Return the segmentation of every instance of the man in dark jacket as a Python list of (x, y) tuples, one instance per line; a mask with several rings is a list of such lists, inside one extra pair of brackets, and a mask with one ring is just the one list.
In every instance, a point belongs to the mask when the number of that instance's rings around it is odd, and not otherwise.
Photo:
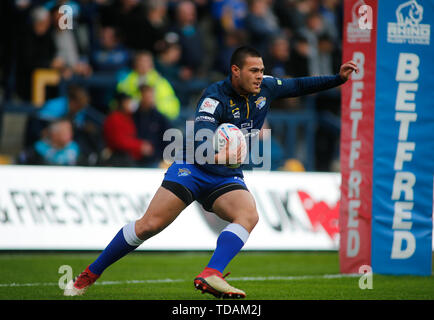
[(143, 85), (140, 87), (141, 97), (139, 107), (133, 116), (137, 131), (138, 138), (149, 142), (153, 148), (153, 152), (147, 156), (145, 156), (139, 160), (138, 164), (141, 166), (150, 167), (157, 167), (159, 163), (163, 160), (163, 151), (166, 144), (163, 140), (163, 136), (165, 131), (170, 128), (170, 124), (167, 118), (158, 111), (155, 106), (154, 93), (154, 89), (147, 85)]

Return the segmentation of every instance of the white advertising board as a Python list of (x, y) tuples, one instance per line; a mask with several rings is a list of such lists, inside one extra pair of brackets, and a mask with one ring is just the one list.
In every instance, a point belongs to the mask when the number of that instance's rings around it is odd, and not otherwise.
[[(104, 248), (113, 237), (125, 224), (142, 216), (164, 176), (164, 170), (150, 169), (19, 166), (0, 166), (0, 250), (99, 250)], [(340, 175), (329, 173), (254, 172), (245, 172), (245, 181), (256, 202), (260, 218), (244, 249), (250, 250), (338, 250), (338, 223)], [(173, 223), (160, 233), (142, 244), (139, 250), (213, 250), (219, 233), (226, 224), (212, 213), (204, 211), (199, 203), (193, 202)]]

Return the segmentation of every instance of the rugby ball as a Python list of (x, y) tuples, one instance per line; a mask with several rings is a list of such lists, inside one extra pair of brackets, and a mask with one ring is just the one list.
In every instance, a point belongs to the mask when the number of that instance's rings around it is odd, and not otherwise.
[(233, 124), (229, 123), (222, 123), (217, 129), (214, 134), (213, 140), (215, 152), (219, 153), (222, 149), (225, 150), (228, 143), (229, 145), (229, 164), (224, 164), (230, 168), (238, 168), (241, 164), (236, 163), (237, 154), (236, 153), (237, 149), (241, 144), (241, 162), (243, 162), (245, 158), (247, 153), (247, 149), (246, 140), (243, 133), (238, 127)]

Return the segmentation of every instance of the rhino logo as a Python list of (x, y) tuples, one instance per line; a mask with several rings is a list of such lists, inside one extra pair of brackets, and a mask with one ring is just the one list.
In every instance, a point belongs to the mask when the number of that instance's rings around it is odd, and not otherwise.
[(423, 17), (423, 7), (420, 5), (414, 0), (410, 0), (400, 5), (396, 10), (396, 15), (398, 24), (413, 25), (418, 25), (421, 21)]
[(405, 43), (410, 44), (416, 44), (429, 45), (430, 41), (430, 24), (421, 24), (423, 17), (423, 9), (422, 5), (418, 4), (416, 0), (409, 0), (399, 5), (396, 10), (396, 22), (389, 22), (387, 28), (387, 42), (392, 43), (397, 43), (401, 44)]

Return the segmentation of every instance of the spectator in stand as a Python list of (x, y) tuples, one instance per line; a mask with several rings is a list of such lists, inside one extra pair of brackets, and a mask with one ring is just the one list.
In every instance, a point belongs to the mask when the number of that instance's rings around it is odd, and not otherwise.
[(268, 53), (265, 57), (265, 68), (268, 74), (278, 78), (285, 78), (292, 77), (292, 72), (290, 62), (290, 43), (286, 37), (282, 35), (279, 35), (274, 38), (271, 43), (269, 48)]
[(244, 30), (230, 30), (224, 33), (224, 39), (223, 44), (216, 55), (214, 65), (214, 69), (223, 76), (228, 76), (230, 73), (230, 63), (231, 57), (236, 48), (246, 44), (247, 35)]
[(309, 76), (315, 76), (320, 75), (321, 71), (321, 62), (319, 58), (319, 54), (318, 41), (320, 35), (326, 34), (332, 39), (336, 39), (334, 34), (318, 12), (314, 12), (309, 14), (306, 21), (306, 26), (300, 30), (300, 34), (306, 38), (309, 45)]
[(293, 77), (304, 77), (309, 75), (309, 63), (310, 47), (306, 38), (300, 35), (296, 35), (293, 39), (291, 46), (290, 59), (290, 70), (292, 71)]
[(158, 52), (163, 44), (164, 38), (166, 34), (169, 30), (169, 25), (167, 19), (167, 13), (168, 9), (167, 0), (147, 0), (146, 3), (146, 9), (145, 28), (143, 32), (147, 36), (146, 43), (144, 49), (151, 51), (154, 55)]
[(125, 94), (121, 93), (117, 97), (117, 109), (114, 111), (107, 117), (103, 127), (103, 131), (106, 144), (109, 150), (109, 154), (108, 158), (105, 162), (105, 165), (112, 166), (121, 166), (132, 167), (137, 165), (137, 162), (141, 160), (144, 156), (148, 157), (154, 154), (154, 149), (151, 143), (138, 137), (132, 114), (136, 111), (137, 106), (132, 98)]
[[(315, 100), (319, 123), (316, 134), (316, 149), (315, 153), (316, 159), (316, 171), (330, 171), (334, 157), (337, 155), (340, 136), (339, 125), (332, 126), (331, 123), (340, 124), (341, 97), (339, 88), (334, 88), (316, 94)], [(335, 46), (332, 40), (328, 34), (321, 34), (318, 39), (318, 43), (320, 67), (320, 75), (336, 73), (339, 68), (341, 57), (340, 51)], [(329, 124), (323, 120), (328, 119)]]
[(32, 75), (35, 69), (40, 68), (62, 68), (65, 62), (58, 56), (54, 40), (51, 33), (51, 27), (50, 12), (42, 7), (37, 7), (31, 11), (31, 29), (26, 32), (17, 40), (16, 73), (16, 86), (18, 95), (25, 100), (31, 100), (31, 87)]
[(88, 1), (90, 0), (47, 0), (49, 1), (43, 0), (39, 2), (44, 2), (44, 7), (50, 11), (54, 10), (58, 11), (61, 5), (66, 5), (72, 9), (72, 18), (74, 35), (80, 48), (80, 52), (89, 52), (94, 44), (94, 38), (95, 30), (97, 25), (98, 5), (105, 2), (107, 0)]
[(322, 0), (320, 6), (319, 11), (323, 18), (328, 24), (332, 30), (332, 34), (335, 34), (339, 40), (342, 39), (342, 28), (343, 14), (342, 1), (338, 0)]
[[(279, 35), (274, 38), (271, 43), (268, 54), (265, 58), (265, 69), (267, 74), (279, 78), (285, 78), (294, 77), (293, 66), (291, 62), (290, 47), (290, 43), (285, 35)], [(301, 97), (294, 97), (289, 99), (283, 99), (272, 102), (272, 106), (273, 110), (293, 110), (301, 106)]]
[(202, 71), (203, 64), (205, 57), (205, 51), (202, 31), (199, 29), (197, 22), (197, 16), (195, 4), (192, 1), (184, 0), (179, 2), (176, 8), (176, 22), (172, 29), (175, 32), (179, 35), (179, 42), (182, 49), (181, 63), (185, 68), (189, 68), (194, 76), (198, 75)]
[(171, 84), (155, 70), (152, 53), (145, 51), (141, 51), (136, 54), (134, 58), (134, 64), (133, 69), (126, 73), (120, 75), (116, 91), (124, 93), (130, 96), (138, 102), (141, 97), (139, 86), (145, 84), (154, 88), (155, 92), (156, 109), (159, 111), (169, 119), (173, 120), (178, 117), (180, 110), (180, 103)]
[(248, 7), (245, 0), (213, 0), (211, 4), (211, 13), (215, 27), (217, 39), (217, 43), (220, 45), (224, 43), (224, 38), (225, 34), (238, 30), (239, 31), (244, 30), (244, 20), (247, 15), (248, 11)]
[(67, 118), (71, 120), (76, 127), (84, 127), (89, 120), (97, 124), (102, 124), (103, 120), (103, 116), (91, 106), (89, 104), (89, 97), (87, 92), (83, 87), (76, 85), (70, 85), (66, 96), (62, 96), (47, 101), (38, 112), (39, 118), (50, 121), (61, 118)]
[(326, 33), (319, 35), (318, 40), (318, 51), (319, 67), (320, 65), (319, 71), (319, 75), (323, 75), (332, 74), (336, 73), (339, 68), (341, 61), (341, 55), (340, 51), (335, 45), (331, 37)]
[(144, 4), (139, 0), (119, 0), (115, 1), (112, 1), (107, 4), (100, 7), (100, 21), (103, 26), (112, 26), (119, 30), (122, 41), (126, 47), (132, 50), (144, 50), (149, 49), (148, 34), (145, 32), (147, 23), (146, 20), (146, 9)]
[(190, 105), (193, 94), (200, 93), (209, 84), (208, 80), (199, 78), (195, 76), (190, 68), (181, 65), (181, 61), (182, 49), (178, 41), (178, 34), (171, 32), (166, 35), (164, 43), (161, 47), (161, 50), (155, 60), (155, 64), (157, 71), (161, 73), (162, 76), (168, 80), (173, 87), (178, 98), (179, 98), (181, 105), (185, 106)]
[(137, 131), (137, 137), (152, 144), (152, 153), (145, 155), (138, 161), (139, 166), (150, 167), (157, 167), (163, 159), (163, 152), (167, 143), (163, 141), (163, 136), (166, 130), (172, 127), (171, 126), (168, 120), (157, 110), (155, 106), (154, 89), (147, 85), (140, 85), (141, 98), (138, 110), (133, 115), (134, 120)]
[(280, 28), (278, 24), (278, 20), (271, 9), (270, 2), (267, 0), (249, 0), (249, 12), (245, 20), (245, 27), (247, 32), (250, 36), (249, 42), (254, 47), (263, 55), (265, 55), (268, 47), (272, 39), (281, 32)]
[(317, 0), (275, 0), (274, 10), (280, 21), (280, 25), (283, 29), (287, 29), (294, 33), (298, 33), (300, 29), (304, 27), (306, 23), (306, 19), (308, 15), (316, 10), (317, 6)]
[(62, 73), (62, 77), (69, 78), (74, 75), (85, 76), (89, 76), (92, 74), (92, 70), (89, 64), (88, 58), (86, 54), (81, 54), (81, 50), (74, 29), (62, 29), (59, 21), (62, 17), (62, 13), (59, 12), (59, 5), (55, 5), (51, 11), (53, 27), (54, 27), (53, 36), (57, 51), (57, 56), (61, 58), (64, 63)]
[(120, 41), (117, 30), (111, 26), (100, 26), (98, 40), (96, 44), (91, 52), (90, 57), (91, 66), (95, 72), (93, 77), (99, 82), (105, 82), (108, 84), (104, 86), (94, 86), (90, 92), (91, 100), (98, 102), (97, 109), (106, 114), (110, 106), (116, 89), (116, 85), (117, 75), (129, 69), (131, 61), (131, 53)]
[(35, 142), (33, 146), (20, 153), (17, 160), (18, 164), (37, 165), (74, 165), (79, 164), (80, 148), (77, 142), (73, 140), (73, 129), (71, 123), (68, 119), (58, 119), (49, 124), (49, 125), (44, 131), (43, 137), (39, 140)]
[(130, 53), (123, 45), (120, 41), (117, 32), (115, 28), (110, 26), (102, 26), (99, 32), (99, 40), (96, 48), (93, 49), (91, 55), (91, 64), (94, 71), (103, 73), (114, 74), (119, 71), (128, 68), (130, 64)]
[(166, 35), (166, 39), (161, 46), (157, 56), (156, 55), (155, 64), (156, 70), (171, 83), (174, 87), (176, 92), (178, 86), (180, 82), (187, 81), (191, 78), (192, 74), (190, 69), (183, 67), (180, 63), (182, 53), (182, 49), (178, 41), (178, 34), (171, 32)]
[(75, 140), (80, 146), (82, 157), (88, 159), (90, 165), (96, 164), (99, 152), (103, 149), (101, 130), (105, 116), (89, 105), (89, 97), (87, 91), (82, 87), (75, 85), (69, 85), (67, 96), (63, 96), (48, 100), (35, 115), (28, 118), (25, 136), (25, 146), (31, 146), (38, 139), (39, 139), (44, 128), (52, 121), (60, 119), (68, 119), (73, 125)]

